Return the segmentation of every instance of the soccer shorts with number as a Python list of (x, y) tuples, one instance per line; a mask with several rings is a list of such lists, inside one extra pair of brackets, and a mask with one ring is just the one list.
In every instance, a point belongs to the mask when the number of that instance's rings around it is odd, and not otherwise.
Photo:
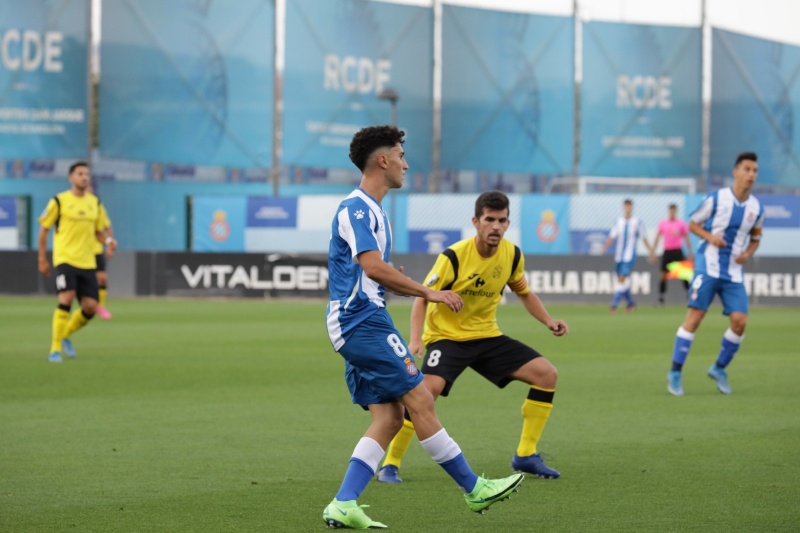
[(723, 307), (723, 315), (729, 315), (734, 312), (748, 314), (748, 300), (746, 291), (743, 283), (728, 281), (698, 273), (692, 282), (689, 295), (688, 306), (702, 310), (707, 311), (715, 296), (719, 294)]
[(95, 300), (99, 300), (99, 291), (95, 269), (80, 269), (65, 263), (55, 266), (55, 280), (57, 292), (68, 291), (75, 291), (79, 301), (85, 297), (91, 298)]
[(386, 309), (379, 309), (357, 327), (345, 341), (339, 352), (346, 361), (346, 380), (354, 403), (364, 406), (395, 401), (418, 385), (423, 378), (405, 342), (395, 327)]

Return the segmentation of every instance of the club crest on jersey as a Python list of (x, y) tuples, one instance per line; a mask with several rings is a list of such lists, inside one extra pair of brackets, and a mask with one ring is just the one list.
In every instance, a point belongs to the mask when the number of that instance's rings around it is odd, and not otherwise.
[(360, 210), (358, 210), (354, 212), (354, 216), (359, 220), (363, 218), (365, 214), (364, 211), (359, 209)]
[(755, 218), (755, 216), (754, 212), (750, 211), (747, 215), (747, 221), (749, 222), (753, 222)]
[(435, 273), (427, 280), (426, 285), (426, 286), (430, 286), (429, 287), (435, 284), (439, 279), (438, 274), (435, 274)]
[(404, 362), (406, 365), (406, 369), (409, 374), (413, 376), (417, 374), (418, 370), (415, 363), (413, 359), (409, 357), (404, 358)]

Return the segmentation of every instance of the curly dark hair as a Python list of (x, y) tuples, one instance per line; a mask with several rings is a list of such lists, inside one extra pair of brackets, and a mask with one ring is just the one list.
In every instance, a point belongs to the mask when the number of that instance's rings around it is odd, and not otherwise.
[(510, 211), (509, 200), (506, 194), (500, 191), (495, 190), (482, 193), (477, 199), (475, 205), (475, 217), (480, 219), (485, 208), (493, 210), (500, 211), (507, 209), (510, 216)]
[(388, 125), (366, 127), (360, 130), (354, 135), (350, 145), (349, 157), (359, 170), (364, 171), (369, 157), (376, 149), (385, 147), (389, 148), (394, 147), (398, 142), (403, 145), (405, 132), (394, 126)]

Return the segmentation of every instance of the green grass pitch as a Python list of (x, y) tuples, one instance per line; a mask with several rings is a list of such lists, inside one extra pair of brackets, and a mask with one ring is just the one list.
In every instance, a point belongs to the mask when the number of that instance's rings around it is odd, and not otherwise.
[[(353, 447), (369, 423), (368, 415), (349, 402), (340, 356), (333, 352), (324, 330), (324, 303), (291, 301), (110, 299), (113, 321), (96, 320), (73, 338), (79, 358), (52, 365), (46, 360), (55, 298), (0, 297), (0, 532), (290, 532), (323, 531), (322, 510), (336, 492)], [(395, 531), (678, 532), (797, 531), (800, 518), (800, 368), (797, 309), (753, 308), (745, 342), (729, 371), (733, 395), (721, 396), (705, 373), (715, 357), (727, 321), (714, 306), (699, 331), (684, 372), (685, 397), (675, 399), (665, 391), (673, 338), (685, 309), (642, 307), (632, 314), (609, 315), (605, 306), (550, 306), (551, 314), (569, 321), (571, 334), (555, 339), (517, 304), (499, 310), (502, 331), (539, 349), (560, 369), (554, 409), (539, 449), (563, 475), (559, 480), (526, 479), (519, 493), (482, 516), (468, 512), (455, 485), (415, 442), (402, 465), (403, 485), (370, 484), (359, 502), (371, 506), (369, 514)], [(443, 422), (477, 472), (496, 477), (507, 475), (521, 427), (520, 409), (527, 387), (515, 382), (502, 391), (468, 371), (436, 406)], [(390, 307), (401, 332), (408, 332), (409, 305), (398, 299)]]

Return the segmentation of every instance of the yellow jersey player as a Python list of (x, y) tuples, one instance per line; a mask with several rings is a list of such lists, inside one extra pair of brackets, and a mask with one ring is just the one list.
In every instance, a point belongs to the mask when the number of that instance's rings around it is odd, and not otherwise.
[[(84, 162), (75, 162), (69, 169), (70, 190), (58, 194), (49, 201), (39, 220), (41, 226), (38, 238), (38, 270), (48, 277), (51, 273), (51, 267), (46, 254), (47, 236), (51, 228), (55, 228), (53, 242), (53, 261), (58, 302), (52, 321), (52, 340), (49, 358), (50, 362), (62, 362), (61, 352), (70, 357), (75, 357), (75, 351), (69, 339), (72, 334), (87, 324), (96, 312), (98, 303), (98, 289), (93, 241), (104, 242), (112, 255), (117, 245), (115, 238), (106, 235), (102, 225), (102, 206), (98, 198), (87, 191), (90, 184), (90, 176), (88, 164)], [(71, 306), (76, 294), (81, 308), (70, 315)]]
[[(106, 255), (110, 256), (112, 254), (106, 254), (103, 243), (96, 240), (93, 243), (93, 252), (95, 256), (99, 298), (98, 300), (97, 315), (104, 320), (112, 319), (112, 315), (106, 306), (107, 297), (108, 275), (106, 269)], [(110, 219), (104, 206), (101, 201), (101, 226), (106, 233), (106, 238), (113, 237), (113, 231)], [(91, 183), (87, 190), (88, 193), (95, 194)]]
[[(416, 355), (421, 355), (425, 345), (426, 349), (422, 370), (425, 384), (435, 398), (448, 395), (458, 377), (468, 366), (501, 389), (515, 379), (531, 385), (522, 407), (523, 424), (522, 433), (517, 450), (511, 461), (512, 470), (530, 473), (543, 478), (559, 478), (559, 472), (547, 466), (537, 451), (537, 445), (551, 411), (557, 378), (556, 368), (537, 351), (520, 342), (502, 334), (496, 322), (496, 312), (506, 285), (514, 291), (530, 314), (558, 336), (568, 333), (567, 323), (551, 317), (540, 300), (528, 287), (524, 274), (524, 259), (519, 248), (503, 238), (509, 226), (509, 200), (503, 192), (491, 191), (478, 196), (472, 221), (477, 233), (475, 237), (462, 240), (449, 247), (438, 258), (424, 283), (433, 290), (453, 290), (463, 299), (464, 305), (458, 314), (441, 305), (431, 304), (419, 297), (415, 300), (412, 310), (409, 349)], [(402, 481), (398, 475), (400, 463), (413, 437), (413, 424), (407, 417), (404, 426), (392, 441), (382, 468), (376, 473), (379, 481), (397, 483)]]

